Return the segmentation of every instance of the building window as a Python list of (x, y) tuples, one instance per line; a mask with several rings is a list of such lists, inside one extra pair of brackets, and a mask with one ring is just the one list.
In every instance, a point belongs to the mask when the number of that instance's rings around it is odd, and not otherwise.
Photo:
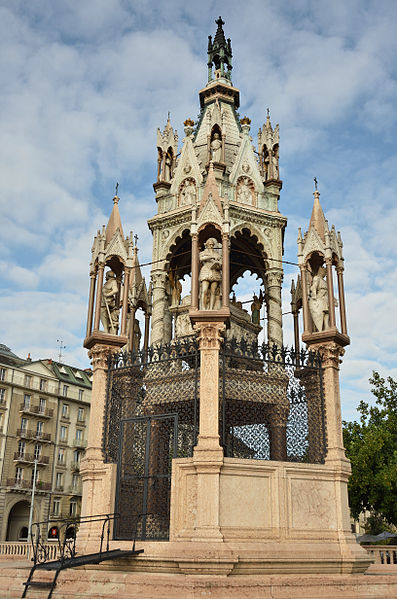
[(68, 418), (69, 412), (69, 405), (64, 403), (62, 406), (62, 417), (64, 418)]
[(63, 474), (59, 472), (57, 472), (56, 475), (56, 488), (58, 489), (62, 489), (63, 487), (62, 483), (63, 481)]
[(74, 517), (76, 515), (77, 509), (77, 503), (76, 501), (72, 501), (70, 502), (69, 511), (69, 515)]
[(67, 439), (67, 435), (68, 431), (67, 427), (63, 426), (61, 426), (60, 429), (60, 440), (62, 441), (66, 441)]
[(5, 402), (6, 390), (5, 388), (0, 388), (0, 403), (4, 403)]
[(19, 457), (24, 457), (25, 453), (26, 445), (25, 441), (19, 441), (18, 446), (18, 453)]
[(26, 434), (28, 425), (28, 420), (26, 418), (22, 417), (21, 420), (21, 432)]
[(16, 468), (16, 473), (15, 477), (16, 481), (17, 484), (22, 482), (23, 478), (23, 468), (19, 467)]
[(75, 464), (79, 464), (80, 463), (81, 453), (79, 450), (75, 450), (74, 453), (74, 462)]
[(29, 388), (32, 386), (32, 376), (30, 375), (25, 375), (25, 386)]
[(25, 410), (29, 410), (30, 409), (31, 397), (29, 394), (24, 394), (24, 401), (23, 406)]
[(65, 452), (66, 451), (62, 448), (59, 448), (58, 453), (58, 463), (60, 464), (64, 464)]
[(6, 377), (6, 369), (4, 368), (0, 368), (0, 381), (5, 381)]
[(76, 429), (76, 441), (81, 441), (83, 438), (83, 430), (81, 429)]
[(40, 382), (39, 387), (40, 391), (46, 391), (47, 387), (47, 381), (44, 379), (40, 379)]
[(39, 444), (35, 444), (34, 449), (34, 458), (35, 460), (39, 460), (40, 459), (41, 451), (41, 446)]
[(79, 475), (75, 473), (75, 474), (72, 475), (72, 489), (75, 490), (78, 488), (79, 484)]
[(39, 411), (42, 415), (43, 414), (45, 413), (46, 403), (46, 399), (42, 398), (40, 398), (39, 401)]
[(79, 401), (82, 401), (83, 400), (83, 396), (84, 392), (82, 389), (79, 389), (78, 393), (78, 397)]
[[(37, 468), (36, 473), (36, 485), (39, 481), (39, 471)], [(34, 470), (32, 470), (31, 475), (31, 481), (33, 487), (34, 479)]]
[(55, 516), (59, 516), (60, 512), (60, 499), (56, 498), (58, 499), (54, 499), (53, 504), (53, 515)]
[(63, 385), (63, 396), (66, 397), (68, 396), (68, 387), (67, 385)]
[(78, 408), (78, 416), (77, 420), (80, 422), (84, 422), (84, 409), (82, 408)]
[(37, 436), (41, 436), (43, 432), (43, 425), (44, 423), (42, 421), (38, 421), (36, 427), (36, 434)]

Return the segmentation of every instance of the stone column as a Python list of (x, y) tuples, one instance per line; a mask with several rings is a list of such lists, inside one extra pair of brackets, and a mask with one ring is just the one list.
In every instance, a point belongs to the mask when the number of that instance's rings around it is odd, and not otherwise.
[(153, 299), (151, 341), (152, 345), (156, 345), (163, 344), (164, 340), (164, 317), (166, 293), (165, 290), (165, 273), (163, 271), (152, 273), (151, 277), (152, 281)]
[(300, 267), (302, 290), (302, 299), (303, 315), (304, 329), (303, 334), (308, 334), (312, 332), (311, 321), (308, 300), (307, 274), (305, 265), (301, 265)]
[(277, 269), (269, 269), (266, 273), (266, 285), (268, 313), (268, 341), (269, 345), (275, 344), (281, 347), (283, 343), (282, 326), (281, 289), (283, 274), (281, 270)]
[(345, 298), (343, 278), (343, 267), (339, 266), (337, 268), (338, 286), (339, 306), (340, 310), (340, 314), (341, 330), (342, 334), (347, 335), (347, 323), (345, 302)]
[(332, 264), (331, 259), (326, 259), (326, 274), (328, 295), (329, 309), (329, 324), (330, 328), (335, 328), (336, 324), (335, 315), (335, 306), (333, 285), (332, 272)]
[(104, 264), (100, 264), (98, 268), (97, 283), (96, 296), (95, 307), (94, 328), (95, 332), (99, 330), (101, 305), (102, 295), (103, 280), (104, 272)]
[(222, 233), (222, 308), (229, 308), (230, 279), (229, 254), (229, 233)]
[[(81, 463), (80, 471), (83, 485), (81, 517), (102, 514), (110, 514), (114, 512), (114, 508), (116, 481), (116, 464), (104, 464), (102, 450), (102, 438), (107, 386), (107, 357), (118, 348), (97, 343), (90, 349), (89, 354), (92, 363), (93, 377), (87, 449)], [(84, 525), (78, 535), (78, 543), (79, 551), (91, 552), (97, 550), (102, 523), (94, 522), (90, 526)]]
[(120, 335), (126, 335), (126, 324), (127, 320), (128, 302), (128, 290), (129, 286), (130, 268), (128, 267), (125, 269), (124, 284), (122, 303), (122, 311), (121, 326), (121, 330)]
[(150, 315), (147, 313), (145, 313), (145, 320), (144, 339), (144, 343), (143, 348), (144, 352), (146, 352), (148, 348), (149, 342), (149, 329)]
[(199, 255), (198, 234), (193, 232), (192, 237), (192, 245), (191, 268), (192, 275), (191, 282), (191, 310), (198, 310), (199, 280)]
[(87, 319), (86, 337), (88, 338), (92, 331), (93, 315), (94, 303), (95, 293), (96, 277), (96, 273), (92, 272), (90, 275), (90, 280), (89, 299)]
[(200, 410), (198, 443), (194, 450), (193, 461), (197, 478), (197, 508), (194, 540), (207, 542), (222, 541), (223, 537), (220, 531), (219, 511), (220, 507), (220, 473), (223, 462), (223, 451), (219, 443), (219, 350), (222, 339), (221, 332), (226, 328), (222, 322), (206, 322), (197, 322), (194, 328), (198, 334), (200, 353)]
[(132, 306), (131, 305), (130, 310), (129, 328), (128, 335), (129, 339), (128, 341), (129, 351), (134, 351), (134, 325), (135, 321), (136, 307)]

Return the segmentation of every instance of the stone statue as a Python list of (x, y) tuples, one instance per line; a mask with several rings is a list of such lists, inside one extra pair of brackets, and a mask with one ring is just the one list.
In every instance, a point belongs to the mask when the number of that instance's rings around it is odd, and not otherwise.
[(200, 254), (200, 271), (199, 275), (200, 287), (200, 310), (212, 310), (219, 309), (221, 304), (220, 299), (220, 282), (222, 278), (221, 271), (221, 257), (215, 249), (215, 239), (211, 238), (206, 241), (204, 250)]
[(271, 153), (272, 173), (272, 178), (277, 180), (279, 178), (278, 165), (278, 160), (277, 151), (275, 150), (274, 149)]
[(220, 139), (220, 137), (218, 133), (214, 133), (214, 135), (210, 145), (211, 149), (211, 160), (215, 162), (220, 162), (221, 160), (221, 153), (222, 143)]
[(189, 179), (185, 181), (184, 186), (182, 189), (180, 197), (180, 205), (182, 206), (186, 205), (190, 205), (194, 203), (196, 198), (196, 190), (193, 181)]
[(309, 299), (308, 297), (310, 311), (314, 325), (317, 331), (322, 331), (329, 328), (329, 301), (327, 284), (325, 278), (326, 270), (324, 267), (320, 267), (314, 276), (309, 291)]
[(118, 292), (118, 287), (115, 273), (111, 269), (105, 274), (106, 281), (102, 289), (102, 295), (100, 317), (103, 326), (104, 332), (114, 334), (116, 335), (118, 331), (119, 316), (120, 310), (116, 304), (116, 300)]
[(138, 319), (134, 318), (133, 342), (133, 348), (132, 348), (134, 352), (138, 352), (140, 348), (141, 337), (141, 333), (140, 326)]
[(251, 319), (253, 324), (260, 325), (260, 312), (263, 302), (263, 296), (262, 291), (261, 289), (259, 297), (255, 294), (254, 293), (253, 300), (253, 301), (251, 305)]
[(252, 202), (252, 193), (250, 188), (248, 184), (248, 178), (245, 177), (240, 183), (238, 187), (237, 196), (237, 201), (246, 204), (251, 204)]
[[(194, 330), (193, 330), (190, 318), (188, 311), (186, 311), (178, 314), (175, 321), (175, 337), (177, 338), (194, 335)], [(191, 295), (188, 295), (183, 298), (181, 302), (181, 306), (191, 306)]]
[(175, 275), (175, 271), (170, 271), (169, 275), (169, 279), (171, 287), (171, 305), (174, 306), (179, 306), (182, 290), (182, 285), (179, 279), (177, 279)]

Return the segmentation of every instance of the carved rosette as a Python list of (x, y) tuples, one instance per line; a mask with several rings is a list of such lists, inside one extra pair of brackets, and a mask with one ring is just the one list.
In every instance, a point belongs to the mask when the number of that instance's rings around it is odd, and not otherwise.
[(219, 351), (223, 338), (222, 335), (226, 327), (224, 323), (214, 322), (215, 323), (207, 322), (201, 322), (195, 324), (193, 328), (197, 332), (199, 345), (200, 350), (212, 349), (216, 349)]

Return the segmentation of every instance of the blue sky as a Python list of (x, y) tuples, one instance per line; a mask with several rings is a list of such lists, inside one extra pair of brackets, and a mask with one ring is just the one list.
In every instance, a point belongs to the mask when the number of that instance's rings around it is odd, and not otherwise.
[[(307, 228), (313, 201), (313, 176), (318, 177), (322, 205), (328, 219), (343, 235), (346, 270), (345, 277), (349, 330), (352, 341), (341, 368), (343, 417), (353, 419), (358, 401), (369, 398), (368, 379), (373, 369), (396, 377), (396, 230), (397, 148), (396, 95), (397, 4), (389, 1), (317, 0), (227, 2), (201, 1), (199, 11), (196, 2), (105, 0), (37, 0), (33, 2), (0, 0), (0, 64), (2, 85), (0, 92), (0, 170), (2, 230), (0, 241), (0, 341), (22, 356), (57, 358), (57, 338), (65, 341), (64, 361), (87, 367), (89, 363), (82, 342), (85, 327), (90, 249), (96, 229), (108, 221), (116, 181), (120, 182), (120, 208), (125, 230), (139, 234), (140, 261), (151, 260), (151, 237), (145, 221), (156, 212), (152, 185), (156, 176), (156, 129), (165, 125), (168, 109), (182, 139), (184, 119), (198, 115), (198, 92), (205, 84), (207, 35), (216, 33), (215, 19), (221, 14), (233, 48), (233, 84), (241, 90), (241, 114), (251, 117), (253, 142), (269, 107), (273, 124), (280, 123), (280, 170), (284, 185), (279, 208), (288, 218), (284, 259), (296, 262), (297, 226)], [(284, 312), (289, 310), (289, 287), (297, 269), (285, 267)], [(285, 341), (292, 340), (290, 318), (285, 316)]]

